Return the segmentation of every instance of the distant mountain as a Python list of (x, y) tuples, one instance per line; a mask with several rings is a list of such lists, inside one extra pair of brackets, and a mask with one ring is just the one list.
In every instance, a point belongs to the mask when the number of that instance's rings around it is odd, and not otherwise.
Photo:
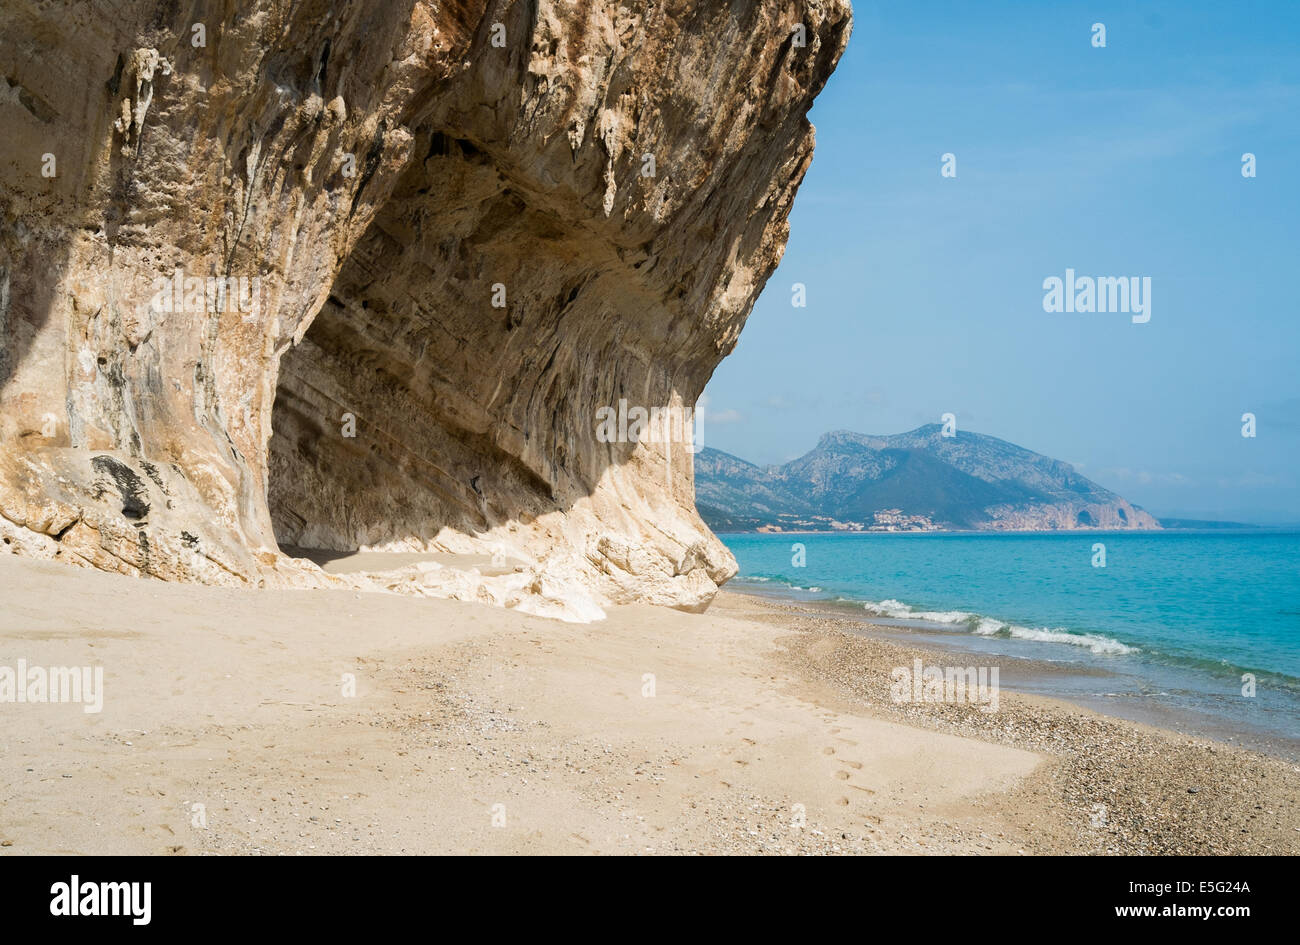
[(981, 530), (1158, 529), (1162, 525), (1146, 511), (1080, 475), (1072, 466), (990, 436), (959, 430), (955, 437), (943, 437), (941, 425), (931, 424), (894, 436), (870, 436), (844, 431), (825, 434), (813, 451), (782, 466), (761, 467), (709, 447), (695, 455), (696, 503), (701, 517), (716, 531), (794, 530), (819, 531)]

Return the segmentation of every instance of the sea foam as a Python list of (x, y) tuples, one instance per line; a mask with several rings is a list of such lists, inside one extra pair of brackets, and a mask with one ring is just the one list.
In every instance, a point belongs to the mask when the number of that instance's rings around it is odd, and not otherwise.
[(864, 603), (864, 610), (879, 616), (937, 624), (965, 629), (969, 632), (984, 636), (999, 636), (1084, 647), (1098, 655), (1122, 655), (1140, 652), (1137, 648), (1100, 634), (1088, 633), (1077, 633), (1061, 628), (1036, 628), (1026, 627), (965, 611), (918, 611), (897, 600), (888, 599), (882, 601)]

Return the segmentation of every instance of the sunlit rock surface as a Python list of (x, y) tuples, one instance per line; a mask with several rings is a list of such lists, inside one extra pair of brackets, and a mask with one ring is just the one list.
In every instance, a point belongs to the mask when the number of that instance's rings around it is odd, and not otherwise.
[[(476, 599), (572, 619), (595, 619), (607, 603), (642, 601), (700, 609), (736, 564), (696, 515), (688, 442), (605, 442), (597, 434), (596, 411), (620, 400), (687, 416), (719, 360), (729, 352), (785, 245), (791, 201), (813, 154), (813, 132), (805, 116), (849, 38), (848, 2), (362, 2), (3, 1), (0, 91), (0, 533), (4, 550), (163, 579), (274, 586), (340, 584)], [(507, 574), (436, 569), (380, 579), (326, 573), (280, 547), (487, 553), (516, 564)]]

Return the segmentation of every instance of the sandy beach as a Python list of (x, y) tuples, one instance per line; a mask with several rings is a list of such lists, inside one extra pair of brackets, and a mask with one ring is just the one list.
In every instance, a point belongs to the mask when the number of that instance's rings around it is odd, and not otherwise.
[(1003, 692), (995, 714), (971, 705), (897, 705), (890, 700), (890, 670), (935, 655), (793, 605), (724, 592), (705, 615), (648, 607), (614, 608), (604, 623), (568, 624), (475, 604), (346, 591), (250, 591), (168, 584), (0, 555), (0, 666), (103, 666), (103, 711), (88, 714), (79, 704), (0, 703), (0, 854), (179, 854), (526, 853), (547, 854), (891, 853), (1028, 854), (1077, 853), (1295, 853), (1300, 850), (1300, 768), (1281, 759), (1109, 718), (1052, 700)]

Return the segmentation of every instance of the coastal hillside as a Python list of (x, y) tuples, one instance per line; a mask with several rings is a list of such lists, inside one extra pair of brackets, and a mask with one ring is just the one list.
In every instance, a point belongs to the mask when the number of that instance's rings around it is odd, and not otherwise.
[(783, 465), (762, 467), (707, 447), (695, 456), (696, 504), (701, 517), (716, 531), (857, 531), (1135, 529), (1157, 529), (1162, 525), (1146, 511), (1076, 472), (1073, 466), (991, 436), (964, 431), (947, 438), (936, 423), (892, 436), (872, 436), (844, 431), (827, 433), (810, 453)]

